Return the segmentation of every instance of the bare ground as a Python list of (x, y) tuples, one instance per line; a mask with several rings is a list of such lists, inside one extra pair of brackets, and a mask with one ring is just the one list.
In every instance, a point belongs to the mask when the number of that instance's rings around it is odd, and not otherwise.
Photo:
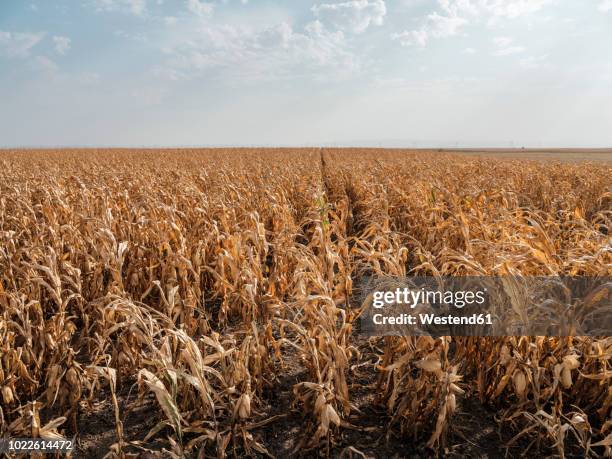
[[(263, 393), (254, 415), (253, 427), (249, 431), (257, 441), (264, 445), (272, 455), (278, 458), (293, 457), (359, 457), (359, 451), (369, 458), (411, 458), (434, 457), (434, 452), (424, 447), (427, 437), (415, 438), (399, 435), (397, 431), (388, 429), (390, 419), (377, 397), (376, 385), (378, 373), (374, 368), (376, 362), (367, 355), (370, 351), (365, 340), (356, 337), (365, 356), (361, 361), (361, 365), (350, 373), (349, 384), (353, 409), (348, 421), (354, 428), (344, 428), (336, 433), (333, 444), (320, 446), (317, 450), (305, 448), (309, 438), (303, 435), (303, 426), (310, 421), (293, 407), (293, 385), (308, 378), (298, 355), (288, 350), (280, 375), (274, 383), (274, 389)], [(514, 449), (505, 450), (504, 444), (512, 437), (511, 433), (500, 430), (495, 418), (496, 410), (482, 405), (473, 397), (469, 397), (461, 403), (452, 423), (447, 445), (441, 452), (442, 456), (452, 458), (477, 457), (482, 458), (513, 457), (522, 451), (520, 442)], [(91, 405), (83, 404), (79, 425), (83, 430), (79, 433), (75, 458), (102, 458), (117, 441), (113, 409), (108, 392), (101, 392), (99, 396)], [(163, 415), (156, 404), (155, 398), (149, 393), (142, 401), (137, 400), (137, 389), (125, 382), (118, 395), (125, 439), (130, 442), (143, 440), (149, 431), (161, 421)], [(164, 448), (171, 449), (167, 437), (171, 434), (170, 430), (163, 430), (154, 436), (154, 440), (141, 445), (147, 449), (160, 451)], [(136, 447), (130, 446), (125, 451), (141, 454), (142, 458), (155, 457), (166, 457), (164, 453), (154, 456)]]

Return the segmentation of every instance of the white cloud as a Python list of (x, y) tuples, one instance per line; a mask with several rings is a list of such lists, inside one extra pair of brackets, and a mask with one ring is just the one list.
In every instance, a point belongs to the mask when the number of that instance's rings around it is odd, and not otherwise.
[(31, 49), (39, 43), (44, 38), (44, 33), (15, 33), (0, 30), (0, 56), (4, 56), (12, 58), (24, 58), (29, 56)]
[(468, 47), (469, 48), (465, 48), (463, 51), (464, 54), (476, 54), (476, 50), (474, 48)]
[(545, 65), (549, 55), (542, 55), (540, 56), (530, 56), (519, 61), (520, 66), (526, 69), (535, 69), (540, 68)]
[(126, 0), (131, 12), (136, 15), (142, 15), (144, 12), (146, 8), (146, 0)]
[(500, 37), (496, 37), (493, 39), (493, 43), (498, 47), (505, 47), (509, 46), (513, 41), (513, 38), (509, 37), (502, 36)]
[(502, 36), (493, 38), (492, 40), (497, 49), (492, 53), (495, 56), (504, 56), (521, 53), (525, 51), (525, 48), (521, 46), (511, 46), (514, 41), (513, 37)]
[(148, 42), (148, 37), (144, 33), (138, 32), (133, 32), (135, 33), (125, 31), (123, 30), (115, 30), (113, 33), (115, 36), (130, 40), (133, 40), (137, 42), (144, 43)]
[(480, 2), (483, 6), (492, 16), (497, 17), (513, 19), (523, 15), (534, 13), (540, 10), (548, 4), (552, 3), (552, 0), (489, 0)]
[(166, 16), (168, 17), (164, 17), (164, 24), (168, 26), (173, 26), (177, 24), (178, 20), (179, 19), (173, 16)]
[(93, 0), (96, 11), (104, 12), (111, 11), (117, 11), (128, 12), (137, 16), (140, 16), (144, 14), (146, 10), (146, 4), (147, 0)]
[(434, 13), (428, 17), (430, 24), (430, 35), (437, 38), (446, 37), (456, 35), (461, 27), (467, 23), (467, 20), (459, 17), (452, 16), (448, 17)]
[(516, 54), (521, 53), (525, 51), (525, 48), (521, 46), (508, 46), (510, 47), (506, 47), (500, 48), (493, 52), (494, 57), (495, 56), (504, 56)]
[[(501, 19), (513, 19), (525, 15), (535, 13), (555, 0), (438, 0), (439, 11), (434, 11), (426, 16), (420, 28), (393, 34), (392, 38), (398, 40), (402, 46), (418, 45), (424, 47), (431, 38), (442, 38), (456, 35), (465, 27), (472, 23), (484, 22), (492, 25)], [(612, 0), (603, 0), (607, 2), (612, 2)]]
[(167, 66), (158, 66), (153, 69), (153, 74), (157, 77), (163, 79), (163, 80), (176, 81), (187, 79), (187, 75), (175, 69), (171, 68)]
[(53, 73), (57, 72), (59, 68), (56, 63), (49, 58), (45, 56), (36, 56), (34, 60), (36, 67), (45, 72), (49, 73)]
[(392, 35), (392, 38), (399, 41), (402, 46), (411, 46), (415, 44), (422, 47), (425, 47), (430, 38), (439, 38), (450, 37), (458, 34), (460, 30), (468, 21), (460, 17), (454, 16), (443, 16), (437, 13), (433, 13), (428, 16), (426, 21), (421, 28), (417, 30), (407, 31), (397, 34)]
[(54, 47), (56, 52), (61, 55), (65, 55), (67, 51), (69, 51), (71, 47), (71, 39), (67, 37), (61, 36), (53, 36)]
[(612, 10), (612, 0), (601, 0), (598, 6), (599, 11), (606, 13)]
[(422, 47), (426, 45), (428, 38), (428, 34), (426, 30), (422, 29), (420, 30), (404, 31), (400, 33), (395, 33), (391, 35), (391, 38), (400, 42), (401, 46), (411, 46), (415, 44)]
[(318, 19), (326, 23), (330, 23), (339, 30), (349, 30), (355, 33), (359, 33), (363, 32), (371, 25), (382, 25), (387, 11), (384, 0), (353, 0), (336, 3), (326, 3), (314, 5), (312, 11)]
[(197, 39), (186, 40), (178, 45), (161, 49), (167, 57), (166, 63), (155, 70), (156, 75), (173, 80), (203, 76), (214, 78), (229, 79), (235, 76), (243, 81), (273, 80), (309, 76), (319, 79), (337, 79), (357, 71), (359, 67), (359, 60), (349, 51), (344, 33), (340, 31), (329, 31), (319, 20), (308, 23), (301, 32), (294, 30), (292, 26), (285, 22), (269, 27), (257, 29), (232, 25), (206, 25), (199, 30)]
[(212, 14), (213, 10), (213, 4), (203, 2), (199, 0), (187, 0), (187, 6), (188, 10), (195, 14), (199, 16), (208, 16)]
[(525, 15), (537, 12), (547, 5), (553, 3), (553, 0), (438, 0), (441, 9), (450, 16), (483, 16), (513, 19)]

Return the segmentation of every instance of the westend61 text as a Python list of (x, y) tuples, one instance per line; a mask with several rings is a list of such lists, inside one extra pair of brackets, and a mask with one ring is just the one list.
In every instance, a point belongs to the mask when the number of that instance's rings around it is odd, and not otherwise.
[(375, 325), (493, 325), (491, 314), (474, 314), (466, 316), (460, 316), (448, 315), (440, 316), (433, 314), (421, 314), (415, 315), (406, 313), (393, 316), (388, 316), (378, 313), (373, 315), (372, 320)]

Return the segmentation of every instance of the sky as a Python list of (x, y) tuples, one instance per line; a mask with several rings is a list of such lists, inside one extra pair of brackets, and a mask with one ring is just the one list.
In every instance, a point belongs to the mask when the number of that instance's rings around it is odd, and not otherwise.
[(0, 0), (0, 147), (115, 146), (209, 146), (336, 145), (414, 147), (612, 147), (612, 0), (292, 0)]

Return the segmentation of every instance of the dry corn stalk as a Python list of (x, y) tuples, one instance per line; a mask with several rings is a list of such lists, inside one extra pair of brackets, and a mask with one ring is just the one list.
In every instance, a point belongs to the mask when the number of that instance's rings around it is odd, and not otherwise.
[[(100, 395), (100, 377), (109, 382), (118, 441), (111, 453), (118, 456), (138, 445), (123, 432), (119, 398), (138, 379), (143, 393), (154, 393), (158, 426), (145, 439), (167, 438), (169, 455), (189, 454), (199, 449), (210, 455), (267, 454), (266, 445), (253, 429), (284, 371), (292, 362), (305, 370), (293, 387), (293, 402), (307, 420), (294, 446), (325, 444), (331, 456), (352, 416), (361, 415), (352, 406), (351, 367), (369, 368), (378, 375), (378, 399), (386, 406), (392, 433), (421, 439), (434, 450), (444, 443), (462, 397), (477, 395), (484, 403), (502, 406), (507, 427), (561, 456), (575, 443), (583, 455), (610, 455), (612, 350), (611, 338), (549, 338), (541, 337), (405, 339), (377, 340), (379, 366), (365, 366), (353, 322), (360, 312), (351, 305), (353, 282), (366, 275), (611, 275), (612, 194), (609, 165), (543, 164), (402, 151), (308, 149), (292, 151), (95, 151), (0, 152), (0, 435), (54, 436), (60, 427), (72, 435), (81, 430), (83, 402)], [(591, 310), (608, 299), (602, 289), (584, 300)], [(515, 313), (525, 316), (524, 301), (513, 295)], [(559, 305), (542, 304), (541, 315), (557, 313)], [(585, 316), (568, 318), (574, 326), (591, 319)], [(352, 445), (341, 453), (361, 455)]]

